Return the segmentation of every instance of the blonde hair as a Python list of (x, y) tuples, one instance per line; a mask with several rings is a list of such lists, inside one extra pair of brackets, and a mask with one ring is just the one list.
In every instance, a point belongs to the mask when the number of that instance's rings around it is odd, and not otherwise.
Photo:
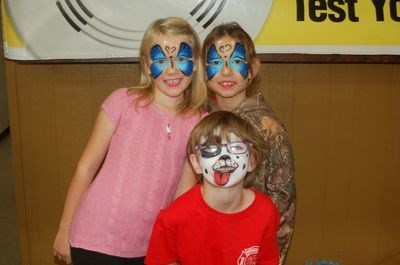
[(207, 100), (207, 90), (203, 76), (204, 70), (200, 59), (201, 45), (198, 35), (187, 21), (178, 17), (168, 17), (166, 18), (159, 19), (150, 24), (145, 32), (141, 42), (139, 58), (140, 66), (140, 81), (138, 85), (129, 89), (129, 93), (138, 93), (139, 95), (135, 103), (136, 107), (141, 106), (140, 103), (143, 102), (147, 105), (153, 101), (154, 97), (154, 83), (151, 76), (147, 74), (144, 67), (149, 64), (150, 51), (155, 39), (161, 36), (183, 35), (189, 37), (193, 53), (193, 59), (196, 66), (196, 71), (194, 71), (192, 81), (188, 88), (183, 93), (183, 98), (176, 110), (178, 114), (183, 114), (189, 112), (203, 112), (206, 110)]
[[(192, 154), (200, 155), (198, 153), (197, 147), (200, 143), (201, 139), (205, 138), (207, 144), (220, 144), (224, 139), (229, 141), (230, 135), (232, 133), (240, 137), (244, 141), (250, 142), (249, 151), (251, 161), (255, 167), (252, 172), (257, 172), (266, 154), (267, 145), (264, 139), (250, 123), (242, 118), (228, 111), (215, 111), (204, 118), (196, 125), (190, 134), (186, 150), (187, 158)], [(255, 179), (255, 175), (247, 173), (244, 183), (244, 187), (247, 188), (251, 186)], [(216, 129), (218, 129), (218, 135), (214, 134)], [(202, 176), (200, 176), (200, 180), (202, 180)]]
[(246, 89), (246, 95), (249, 96), (254, 95), (257, 91), (257, 87), (258, 79), (253, 70), (253, 66), (256, 64), (257, 56), (254, 44), (252, 39), (248, 33), (236, 22), (231, 22), (227, 23), (224, 23), (217, 26), (207, 35), (203, 42), (202, 53), (202, 60), (207, 63), (207, 52), (212, 45), (219, 39), (225, 36), (229, 36), (236, 40), (236, 41), (244, 46), (246, 53), (246, 58), (252, 78)]

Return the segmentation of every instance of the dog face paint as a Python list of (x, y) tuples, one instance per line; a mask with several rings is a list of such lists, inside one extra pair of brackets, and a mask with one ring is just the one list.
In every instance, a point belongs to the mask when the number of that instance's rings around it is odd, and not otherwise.
[[(199, 156), (199, 163), (204, 177), (211, 185), (223, 187), (232, 187), (243, 179), (246, 175), (248, 171), (249, 161), (249, 153), (248, 149), (244, 154), (233, 154), (229, 152), (227, 146), (222, 146), (219, 154), (213, 157), (207, 157)], [(242, 141), (239, 137), (232, 133), (229, 142)], [(228, 142), (223, 140), (222, 144), (226, 144)], [(206, 139), (203, 139), (202, 143), (206, 143)]]
[(249, 68), (246, 59), (246, 54), (245, 49), (243, 45), (239, 43), (231, 43), (217, 42), (211, 46), (207, 53), (207, 64), (206, 68), (207, 76), (208, 80), (211, 80), (217, 73), (221, 72), (224, 67), (230, 67), (234, 71), (238, 71), (245, 80), (248, 76)]
[[(185, 76), (190, 76), (193, 71), (192, 48), (185, 42), (181, 42), (177, 55), (175, 56), (177, 48), (174, 46), (164, 45), (164, 51), (159, 44), (153, 46), (150, 51), (151, 64), (150, 65), (150, 70), (153, 77), (155, 79), (163, 73), (169, 66), (178, 68)], [(167, 55), (163, 52), (166, 51)]]

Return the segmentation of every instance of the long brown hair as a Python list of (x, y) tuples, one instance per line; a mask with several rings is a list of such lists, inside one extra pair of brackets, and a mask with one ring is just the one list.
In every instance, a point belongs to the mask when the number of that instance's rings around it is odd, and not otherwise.
[(256, 93), (257, 89), (256, 84), (258, 83), (257, 76), (253, 70), (254, 65), (256, 65), (257, 56), (254, 44), (252, 39), (249, 35), (238, 23), (234, 22), (230, 22), (228, 23), (224, 23), (217, 26), (207, 35), (203, 42), (202, 53), (202, 59), (204, 63), (207, 62), (207, 52), (212, 45), (219, 39), (225, 36), (229, 36), (235, 39), (238, 43), (242, 44), (245, 48), (246, 54), (246, 58), (252, 78), (251, 81), (246, 89), (246, 95), (250, 96)]

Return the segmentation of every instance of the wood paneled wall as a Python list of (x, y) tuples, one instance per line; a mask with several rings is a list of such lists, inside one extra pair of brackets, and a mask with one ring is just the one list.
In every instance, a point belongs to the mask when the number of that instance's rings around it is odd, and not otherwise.
[[(296, 176), (298, 197), (295, 236), (285, 265), (302, 265), (306, 260), (315, 259), (336, 261), (344, 265), (376, 265), (393, 260), (400, 254), (400, 199), (396, 197), (400, 189), (400, 64), (263, 64), (260, 87), (271, 105), (284, 122), (289, 132), (293, 144), (296, 161)], [(10, 112), (13, 157), (22, 257), (23, 265), (46, 265), (55, 264), (52, 254), (52, 245), (61, 213), (67, 187), (74, 168), (87, 139), (100, 103), (115, 88), (135, 85), (138, 80), (138, 69), (136, 64), (32, 64), (6, 61), (6, 72)]]

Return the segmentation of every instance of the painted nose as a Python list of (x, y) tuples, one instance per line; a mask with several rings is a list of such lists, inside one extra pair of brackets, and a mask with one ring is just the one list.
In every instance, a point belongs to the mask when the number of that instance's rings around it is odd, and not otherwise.
[(225, 63), (223, 68), (221, 72), (223, 74), (221, 75), (227, 76), (232, 74), (233, 73), (231, 67), (226, 63)]
[(231, 159), (230, 156), (226, 155), (224, 155), (220, 157), (220, 160), (230, 160)]
[(166, 73), (169, 74), (173, 74), (177, 73), (177, 69), (175, 63), (171, 58), (168, 66), (166, 70)]

